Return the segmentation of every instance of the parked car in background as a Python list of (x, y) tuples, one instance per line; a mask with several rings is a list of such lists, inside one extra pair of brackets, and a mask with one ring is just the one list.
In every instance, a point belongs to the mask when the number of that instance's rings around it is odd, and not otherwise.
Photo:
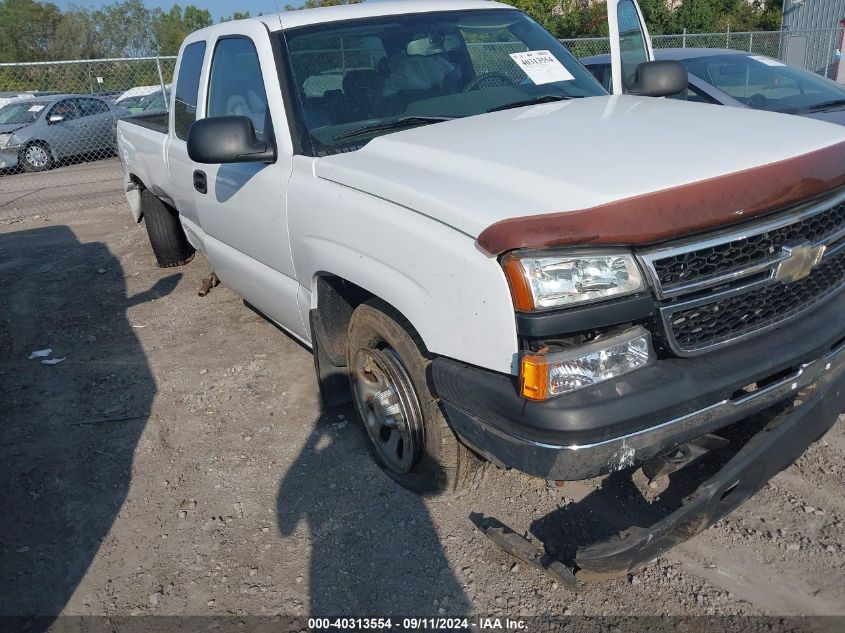
[(115, 104), (117, 99), (122, 93), (119, 91), (94, 91), (89, 94), (92, 96), (104, 99), (110, 103)]
[[(703, 48), (656, 49), (654, 57), (658, 60), (675, 60), (683, 64), (689, 73), (688, 90), (673, 97), (691, 101), (801, 115), (845, 125), (845, 87), (809, 71), (791, 66), (770, 57), (727, 49)], [(610, 55), (586, 57), (580, 60), (606, 88), (611, 84)]]
[(115, 127), (117, 118), (125, 114), (125, 110), (109, 105), (104, 99), (85, 95), (57, 95), (39, 98), (35, 97), (0, 108), (0, 169), (9, 169), (19, 167), (27, 171), (43, 171), (68, 158), (84, 154), (113, 153), (116, 147)]
[(120, 94), (115, 100), (115, 104), (127, 109), (135, 108), (143, 100), (150, 95), (161, 91), (161, 84), (134, 87)]
[(169, 89), (163, 93), (160, 91), (144, 98), (134, 109), (130, 109), (130, 111), (148, 113), (159, 112), (163, 112), (167, 110), (167, 104), (170, 98), (170, 92)]
[(33, 98), (33, 95), (30, 93), (14, 92), (0, 92), (0, 108), (1, 108), (11, 103), (21, 100)]

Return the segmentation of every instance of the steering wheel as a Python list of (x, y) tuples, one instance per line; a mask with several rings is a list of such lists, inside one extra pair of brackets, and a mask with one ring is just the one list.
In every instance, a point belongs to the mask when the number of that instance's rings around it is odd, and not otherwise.
[(477, 76), (468, 83), (464, 88), (464, 92), (474, 91), (482, 88), (508, 85), (515, 86), (516, 84), (514, 80), (501, 72), (491, 71), (493, 72), (487, 72)]
[(759, 93), (755, 93), (746, 101), (746, 105), (751, 108), (756, 109), (764, 109), (767, 103), (767, 98), (763, 94)]

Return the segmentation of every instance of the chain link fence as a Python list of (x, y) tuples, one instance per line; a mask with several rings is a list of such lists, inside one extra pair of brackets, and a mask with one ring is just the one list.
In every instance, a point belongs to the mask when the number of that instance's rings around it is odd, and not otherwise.
[[(845, 68), (840, 69), (840, 61), (837, 57), (837, 51), (842, 44), (843, 28), (799, 31), (739, 32), (696, 34), (688, 33), (652, 36), (653, 49), (686, 48), (722, 48), (764, 55), (807, 70), (834, 80), (845, 80)], [(608, 37), (561, 39), (562, 43), (578, 58), (608, 54), (610, 50)]]
[(58, 166), (103, 159), (114, 156), (116, 149), (116, 120), (129, 113), (162, 111), (167, 108), (167, 96), (175, 62), (174, 57), (158, 58), (116, 59), (38, 63), (0, 64), (0, 171), (5, 173), (22, 171), (33, 172), (45, 171)]

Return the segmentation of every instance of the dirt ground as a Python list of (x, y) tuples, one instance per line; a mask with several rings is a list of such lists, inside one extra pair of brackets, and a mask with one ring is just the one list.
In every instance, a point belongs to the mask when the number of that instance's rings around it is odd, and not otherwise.
[[(589, 539), (597, 517), (577, 510), (574, 501), (592, 492), (591, 483), (554, 487), (543, 481), (490, 468), (474, 489), (461, 495), (424, 500), (398, 487), (373, 464), (351, 410), (320, 411), (310, 352), (250, 310), (222, 285), (202, 299), (196, 293), (210, 268), (202, 257), (179, 269), (156, 269), (143, 226), (135, 226), (114, 183), (100, 191), (97, 206), (15, 206), (0, 229), (0, 615), (272, 615), (664, 615), (845, 615), (845, 419), (744, 506), (706, 532), (626, 578), (591, 585), (576, 595), (496, 549), (469, 521), (471, 511), (493, 515), (518, 531), (544, 535), (562, 547)], [(0, 195), (27, 186), (0, 175)], [(47, 348), (59, 364), (45, 365), (29, 353)], [(59, 170), (52, 182), (80, 180)]]

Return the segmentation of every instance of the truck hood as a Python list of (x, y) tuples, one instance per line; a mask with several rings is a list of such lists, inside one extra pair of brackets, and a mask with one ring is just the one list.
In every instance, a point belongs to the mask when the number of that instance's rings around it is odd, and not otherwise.
[(845, 128), (806, 118), (751, 110), (681, 102), (676, 100), (625, 96), (604, 96), (525, 107), (429, 125), (378, 137), (358, 151), (318, 158), (314, 166), (316, 176), (392, 202), (428, 216), (475, 238), (487, 227), (504, 220), (588, 211), (592, 208), (738, 172), (800, 156), (845, 141)]

